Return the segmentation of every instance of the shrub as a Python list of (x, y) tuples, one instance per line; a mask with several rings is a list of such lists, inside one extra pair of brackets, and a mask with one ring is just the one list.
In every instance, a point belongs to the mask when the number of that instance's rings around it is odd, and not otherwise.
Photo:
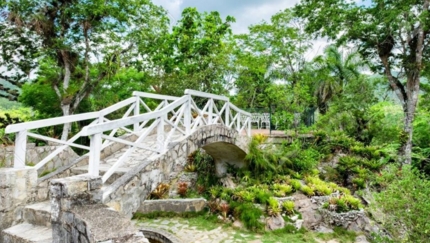
[(186, 197), (186, 196), (188, 192), (188, 184), (185, 182), (179, 182), (177, 188), (177, 193), (182, 197)]
[(286, 213), (290, 215), (294, 213), (294, 209), (295, 205), (293, 201), (284, 201), (282, 204), (283, 209), (287, 212)]
[(273, 216), (279, 215), (280, 214), (282, 210), (279, 204), (279, 202), (276, 198), (272, 197), (270, 197), (267, 201), (267, 209), (268, 215)]
[(293, 179), (289, 181), (291, 182), (290, 183), (294, 190), (296, 191), (300, 190), (301, 186), (302, 186), (299, 180)]
[(301, 186), (300, 190), (306, 195), (309, 196), (313, 196), (315, 195), (314, 191), (311, 187), (304, 185), (305, 186)]
[(374, 206), (382, 210), (384, 213), (385, 228), (390, 231), (395, 240), (399, 242), (428, 242), (430, 231), (430, 221), (427, 219), (430, 214), (430, 180), (425, 178), (410, 166), (405, 166), (400, 170), (395, 166), (389, 166), (387, 170), (382, 173), (389, 174), (384, 176), (389, 182), (385, 190), (374, 195), (377, 202)]
[(235, 218), (239, 218), (243, 223), (246, 228), (252, 231), (262, 231), (264, 228), (264, 223), (260, 222), (260, 218), (263, 214), (263, 212), (251, 203), (243, 203), (234, 208), (234, 214)]

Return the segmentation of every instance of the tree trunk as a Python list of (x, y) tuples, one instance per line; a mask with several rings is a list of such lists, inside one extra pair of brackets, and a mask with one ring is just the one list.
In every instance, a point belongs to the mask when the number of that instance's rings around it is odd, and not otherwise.
[[(61, 140), (66, 141), (68, 139), (68, 135), (71, 129), (71, 123), (65, 123), (63, 127), (62, 136), (61, 135)], [(61, 108), (63, 112), (63, 116), (67, 116), (70, 115), (70, 103), (66, 104), (62, 104), (61, 107)]]

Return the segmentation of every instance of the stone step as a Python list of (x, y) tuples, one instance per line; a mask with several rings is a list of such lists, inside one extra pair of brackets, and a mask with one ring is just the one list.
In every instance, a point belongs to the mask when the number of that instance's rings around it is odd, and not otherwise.
[[(106, 184), (111, 184), (118, 179), (123, 175), (131, 169), (129, 168), (125, 168), (121, 167), (117, 169), (105, 183)], [(81, 166), (73, 168), (72, 169), (72, 174), (77, 175), (85, 174), (88, 173), (88, 165), (84, 165), (86, 166)], [(99, 166), (99, 172), (100, 176), (102, 176), (107, 172), (111, 165), (101, 164)]]
[(34, 225), (51, 227), (51, 205), (50, 201), (46, 201), (38, 203), (29, 205), (28, 205), (24, 208), (24, 212), (23, 217), (26, 222)]
[(24, 224), (19, 224), (11, 227), (3, 231), (3, 242), (8, 243), (52, 243), (52, 230), (50, 227), (42, 226), (35, 225), (27, 223), (22, 223)]

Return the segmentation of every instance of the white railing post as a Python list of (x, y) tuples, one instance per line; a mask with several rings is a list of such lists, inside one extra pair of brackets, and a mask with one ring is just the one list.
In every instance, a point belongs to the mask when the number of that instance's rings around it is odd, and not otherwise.
[(191, 131), (191, 116), (192, 118), (191, 109), (191, 95), (187, 95), (188, 98), (186, 102), (185, 103), (184, 119), (184, 123), (185, 127), (186, 136), (190, 135)]
[(19, 169), (25, 168), (26, 151), (27, 139), (27, 130), (20, 130), (16, 135), (15, 141), (14, 160), (14, 168)]
[(230, 113), (230, 103), (228, 100), (226, 103), (225, 118), (225, 123), (227, 127), (230, 127), (230, 121), (229, 123)]
[(214, 103), (213, 99), (211, 99), (209, 100), (210, 104), (209, 102), (208, 113), (208, 123), (209, 125), (212, 124), (213, 118), (212, 120), (213, 112), (213, 107)]
[(240, 112), (237, 112), (237, 121), (236, 130), (239, 131), (240, 131), (241, 127), (241, 116)]
[(164, 133), (164, 115), (157, 118), (159, 119), (159, 123), (157, 129), (157, 150), (160, 152), (158, 153), (163, 153), (165, 149), (165, 145), (164, 138), (165, 138)]
[(99, 176), (99, 170), (100, 156), (102, 141), (102, 136), (101, 138), (102, 133), (96, 133), (98, 134), (91, 135), (90, 142), (89, 162), (89, 167), (88, 171), (89, 175), (94, 176)]
[(248, 117), (247, 120), (247, 133), (248, 137), (251, 137), (251, 117)]
[[(134, 116), (135, 116), (139, 115), (140, 111), (140, 98), (137, 94), (136, 97), (135, 95), (136, 101), (134, 109)], [(134, 128), (134, 132), (138, 132), (139, 130), (140, 125), (139, 123), (135, 123), (133, 126)]]

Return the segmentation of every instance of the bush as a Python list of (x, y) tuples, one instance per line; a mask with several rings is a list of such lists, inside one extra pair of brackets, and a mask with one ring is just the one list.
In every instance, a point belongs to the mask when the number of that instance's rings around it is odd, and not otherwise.
[(389, 166), (382, 177), (387, 178), (386, 190), (375, 194), (377, 203), (375, 207), (381, 209), (385, 213), (384, 226), (392, 235), (396, 241), (403, 242), (428, 242), (430, 234), (430, 221), (427, 219), (430, 214), (430, 181), (422, 176), (410, 166), (404, 166), (400, 169), (394, 166)]
[(243, 223), (246, 228), (252, 231), (261, 231), (264, 229), (264, 225), (261, 221), (260, 223), (260, 218), (263, 214), (263, 212), (251, 203), (243, 203), (234, 208), (234, 214), (235, 218), (239, 218)]

